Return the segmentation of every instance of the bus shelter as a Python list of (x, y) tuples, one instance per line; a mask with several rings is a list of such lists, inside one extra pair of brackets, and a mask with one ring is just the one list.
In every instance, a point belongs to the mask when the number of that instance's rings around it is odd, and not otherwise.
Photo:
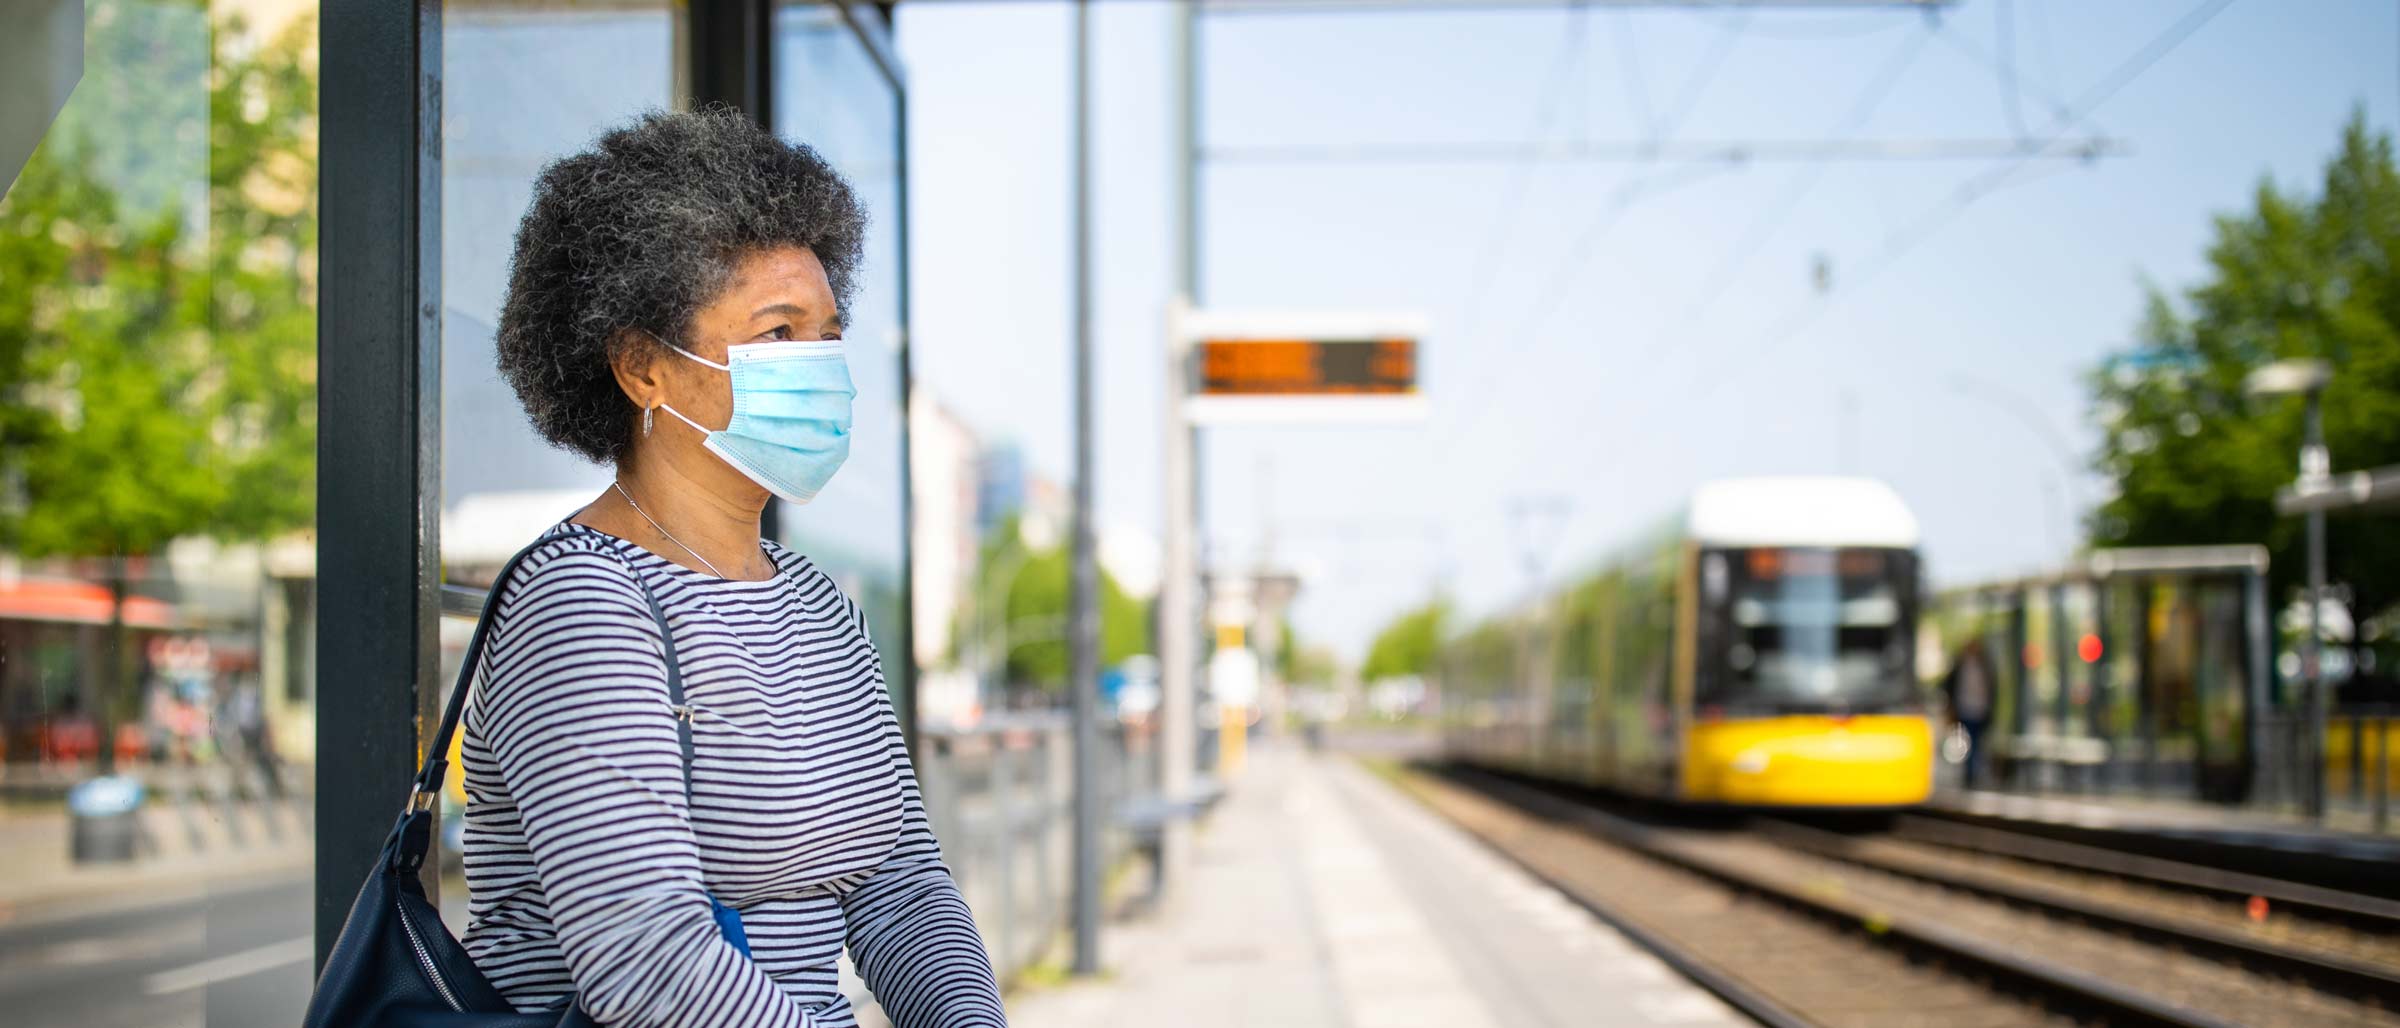
[(1925, 624), (1942, 658), (1925, 666), (1945, 685), (1970, 641), (1980, 641), (1994, 682), (1984, 744), (1958, 757), (1967, 784), (2007, 791), (2120, 793), (2235, 803), (2260, 800), (2295, 788), (2299, 770), (2277, 756), (2295, 753), (2272, 681), (2264, 547), (2246, 545), (2100, 550), (2060, 572), (1946, 589), (1938, 594)]
[[(321, 127), (316, 576), (320, 583), (314, 729), (317, 743), (315, 941), (320, 962), (350, 905), (359, 869), (370, 867), (447, 689), (440, 614), (475, 607), (480, 588), (510, 548), (606, 486), (605, 474), (539, 443), (493, 368), (492, 343), (513, 229), (543, 164), (646, 110), (724, 105), (824, 154), (874, 212), (859, 297), (847, 326), (862, 423), (906, 425), (908, 396), (904, 78), (892, 44), (891, 4), (842, 0), (420, 0), (398, 3), (324, 0), (319, 11)], [(768, 535), (814, 554), (866, 613), (904, 724), (913, 726), (906, 438), (896, 430), (860, 436), (839, 486), (818, 499), (804, 527), (767, 509)]]

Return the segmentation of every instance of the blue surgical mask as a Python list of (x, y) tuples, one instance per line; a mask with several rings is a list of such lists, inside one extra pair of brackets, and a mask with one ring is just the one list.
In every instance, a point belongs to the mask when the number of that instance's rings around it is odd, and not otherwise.
[(732, 416), (724, 430), (709, 430), (663, 402), (659, 406), (705, 435), (704, 446), (747, 477), (785, 500), (807, 504), (830, 480), (849, 454), (854, 394), (841, 340), (755, 342), (729, 346), (726, 363), (719, 364), (675, 346), (677, 352), (695, 361), (731, 374)]

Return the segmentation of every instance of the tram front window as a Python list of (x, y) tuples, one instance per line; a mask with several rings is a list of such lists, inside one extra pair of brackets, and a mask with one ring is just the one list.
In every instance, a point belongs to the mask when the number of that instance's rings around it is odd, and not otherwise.
[(1875, 549), (1757, 548), (1711, 552), (1703, 556), (1702, 579), (1711, 623), (1703, 638), (1701, 703), (1735, 713), (1845, 712), (1863, 708), (1886, 709), (1913, 701), (1911, 667), (1913, 563), (1905, 551)]

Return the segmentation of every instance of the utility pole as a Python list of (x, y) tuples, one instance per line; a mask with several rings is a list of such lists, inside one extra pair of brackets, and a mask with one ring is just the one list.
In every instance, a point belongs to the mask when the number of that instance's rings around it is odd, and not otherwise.
[(1072, 141), (1074, 341), (1073, 401), (1075, 434), (1069, 630), (1074, 772), (1073, 858), (1074, 974), (1087, 976), (1099, 972), (1100, 845), (1099, 840), (1100, 799), (1097, 762), (1098, 584), (1095, 549), (1092, 372), (1092, 344), (1090, 150), (1091, 95), (1088, 0), (1076, 0), (1073, 17), (1074, 124)]
[(1572, 499), (1564, 494), (1516, 497), (1508, 506), (1509, 523), (1518, 544), (1529, 597), (1525, 626), (1519, 638), (1519, 661), (1526, 666), (1524, 674), (1534, 696), (1542, 736), (1536, 747), (1547, 745), (1551, 726), (1547, 723), (1554, 706), (1554, 679), (1550, 663), (1540, 656), (1548, 649), (1551, 612), (1550, 599), (1542, 588), (1551, 551), (1572, 510)]
[[(1166, 804), (1179, 804), (1191, 795), (1195, 758), (1195, 673), (1197, 669), (1198, 572), (1195, 551), (1195, 460), (1193, 431), (1185, 406), (1191, 385), (1188, 347), (1182, 325), (1198, 284), (1196, 166), (1195, 0), (1177, 0), (1172, 17), (1171, 74), (1175, 89), (1172, 163), (1177, 206), (1176, 239), (1176, 292), (1168, 314), (1163, 406), (1164, 561), (1159, 604), (1161, 697), (1158, 712), (1159, 791)], [(1179, 887), (1189, 866), (1190, 830), (1179, 818), (1169, 817), (1163, 828), (1159, 876), (1168, 889)]]

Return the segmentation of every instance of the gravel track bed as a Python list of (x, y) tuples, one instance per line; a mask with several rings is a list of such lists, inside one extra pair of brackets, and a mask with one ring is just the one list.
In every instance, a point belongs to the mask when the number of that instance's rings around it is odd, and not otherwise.
[(2186, 890), (2095, 871), (2064, 867), (2013, 856), (1973, 852), (1948, 846), (1893, 838), (1858, 839), (1862, 852), (1946, 863), (2019, 884), (2071, 889), (2083, 897), (2124, 908), (2202, 922), (2264, 942), (2338, 955), (2400, 969), (2400, 936), (2377, 934), (2325, 921), (2269, 903), (2265, 919), (2251, 919), (2244, 902), (2199, 895)]

